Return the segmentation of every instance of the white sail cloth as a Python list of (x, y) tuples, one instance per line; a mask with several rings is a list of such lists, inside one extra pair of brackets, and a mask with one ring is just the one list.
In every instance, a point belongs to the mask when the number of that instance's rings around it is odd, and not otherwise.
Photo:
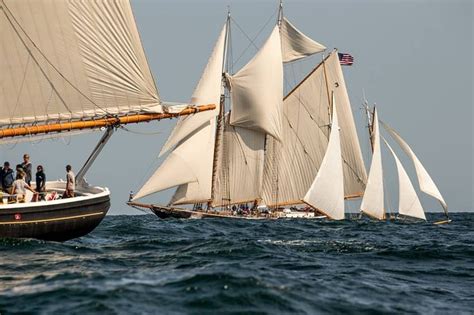
[(261, 192), (263, 171), (265, 135), (256, 131), (244, 128), (237, 127), (230, 125), (227, 114), (224, 132), (223, 147), (220, 153), (221, 158), (215, 190), (214, 206), (250, 202), (261, 199)]
[(336, 105), (334, 96), (332, 100), (333, 106), (333, 110), (331, 130), (327, 149), (316, 177), (303, 200), (308, 204), (322, 212), (332, 219), (341, 220), (345, 218), (344, 211), (344, 186), (340, 134)]
[(282, 51), (282, 59), (285, 63), (298, 60), (316, 53), (318, 53), (323, 51), (327, 48), (319, 43), (318, 43), (307, 36), (300, 31), (294, 26), (284, 17), (283, 17), (280, 28)]
[(332, 52), (323, 63), (319, 64), (298, 86), (285, 97), (283, 109), (283, 140), (278, 142), (268, 136), (266, 146), (263, 191), (263, 202), (268, 205), (299, 204), (307, 192), (317, 174), (327, 148), (329, 134), (330, 114), (329, 93), (333, 93), (337, 102), (337, 108), (339, 124), (341, 128), (340, 134), (344, 176), (344, 189), (346, 197), (357, 197), (363, 194), (367, 177), (351, 108), (337, 52)]
[(191, 98), (191, 104), (215, 104), (217, 109), (208, 111), (195, 115), (183, 116), (179, 118), (177, 123), (167, 141), (161, 149), (160, 156), (167, 152), (183, 139), (210, 120), (215, 118), (219, 113), (219, 106), (222, 87), (222, 69), (223, 63), (227, 23), (222, 29), (206, 66), (197, 85)]
[(210, 159), (203, 156), (196, 156), (196, 148), (203, 147), (207, 148), (214, 143), (212, 135), (214, 131), (210, 123), (204, 126), (193, 134), (190, 138), (185, 140), (177, 146), (137, 193), (134, 197), (134, 200), (142, 198), (153, 193), (184, 184), (210, 178), (209, 168), (212, 170), (212, 156)]
[(387, 131), (392, 137), (400, 146), (403, 150), (412, 160), (414, 164), (420, 188), (420, 190), (433, 197), (439, 201), (446, 212), (447, 210), (447, 205), (439, 190), (429, 174), (424, 167), (420, 161), (410, 147), (401, 137), (396, 131), (386, 124), (382, 122), (382, 124)]
[(423, 208), (414, 188), (407, 173), (399, 159), (392, 148), (382, 136), (384, 142), (388, 148), (392, 155), (396, 163), (398, 175), (399, 185), (399, 202), (398, 213), (403, 215), (422, 219), (426, 221), (426, 217)]
[(367, 184), (360, 208), (364, 213), (374, 218), (381, 220), (385, 218), (384, 199), (384, 191), (383, 176), (382, 161), (380, 139), (380, 133), (377, 112), (375, 108), (373, 127), (373, 153)]
[(0, 125), (56, 120), (78, 119), (113, 114), (126, 114), (132, 112), (146, 110), (156, 112), (161, 112), (160, 100), (142, 47), (130, 5), (128, 0), (69, 1), (3, 0), (0, 18), (0, 72), (2, 76), (0, 93)]
[(237, 126), (257, 131), (268, 134), (277, 139), (280, 140), (282, 136), (282, 116), (283, 90), (283, 70), (281, 46), (280, 33), (277, 25), (263, 46), (250, 62), (245, 65), (242, 69), (233, 76), (227, 75), (228, 80), (231, 92), (232, 104), (232, 108), (230, 122), (233, 126)]
[[(152, 193), (173, 187), (179, 186), (169, 203), (185, 203), (204, 202), (211, 199), (211, 194), (214, 148), (215, 143), (216, 121), (215, 117), (218, 113), (218, 108), (205, 115), (193, 115), (179, 121), (162, 150), (161, 154), (176, 146), (163, 163), (136, 195), (134, 199), (141, 198)], [(208, 62), (191, 99), (191, 103), (202, 104), (209, 103), (219, 105), (222, 84), (222, 68), (225, 40), (226, 26), (224, 26)]]

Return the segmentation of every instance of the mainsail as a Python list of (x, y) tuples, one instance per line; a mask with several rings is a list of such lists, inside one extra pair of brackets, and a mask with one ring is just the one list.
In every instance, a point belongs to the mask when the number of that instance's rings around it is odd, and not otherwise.
[(263, 188), (263, 200), (265, 204), (272, 205), (299, 204), (311, 185), (319, 169), (328, 144), (330, 119), (330, 96), (333, 92), (338, 104), (337, 109), (341, 130), (340, 134), (344, 176), (344, 193), (347, 198), (362, 196), (367, 181), (367, 177), (350, 103), (338, 57), (337, 51), (334, 51), (321, 63), (298, 85), (285, 97), (283, 108), (283, 132), (282, 141), (278, 143), (273, 138), (267, 138)]
[(385, 218), (384, 199), (384, 191), (383, 176), (382, 161), (380, 141), (380, 134), (377, 111), (374, 108), (373, 133), (373, 151), (372, 160), (369, 173), (366, 190), (365, 191), (360, 208), (362, 212), (370, 216), (381, 220)]
[(160, 99), (142, 47), (129, 2), (124, 0), (87, 2), (77, 1), (69, 1), (1, 0), (0, 25), (1, 30), (0, 71), (2, 75), (2, 95), (0, 111), (0, 125), (32, 123), (51, 120), (57, 121), (87, 118), (110, 115), (123, 115), (133, 112), (161, 112)]
[(436, 185), (427, 171), (408, 144), (406, 143), (396, 131), (386, 124), (382, 122), (382, 124), (387, 131), (392, 137), (400, 146), (403, 150), (412, 160), (414, 164), (420, 188), (420, 190), (433, 197), (438, 200), (444, 209), (444, 210), (447, 215), (447, 205), (439, 190)]
[(338, 122), (337, 106), (333, 95), (332, 101), (333, 107), (331, 130), (327, 149), (316, 177), (304, 198), (304, 202), (324, 213), (330, 218), (337, 220), (341, 220), (345, 218), (344, 211), (344, 187), (340, 135), (340, 130)]
[(403, 215), (422, 219), (426, 221), (426, 217), (423, 208), (414, 188), (407, 173), (399, 159), (392, 148), (384, 138), (382, 138), (392, 155), (396, 163), (398, 175), (399, 185), (399, 203), (398, 212)]
[(264, 151), (265, 135), (257, 131), (240, 127), (235, 127), (230, 124), (228, 114), (225, 122), (222, 153), (222, 160), (215, 189), (215, 197), (213, 203), (214, 207), (229, 204), (234, 204), (254, 201), (260, 199), (263, 173)]

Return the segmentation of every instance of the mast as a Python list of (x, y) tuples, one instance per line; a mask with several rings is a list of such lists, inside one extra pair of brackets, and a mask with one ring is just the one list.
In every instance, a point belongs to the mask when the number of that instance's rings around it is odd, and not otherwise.
[(225, 122), (225, 90), (226, 92), (225, 75), (226, 67), (228, 55), (229, 35), (230, 29), (230, 8), (228, 8), (226, 23), (226, 27), (224, 45), (223, 59), (222, 66), (222, 93), (220, 98), (219, 111), (216, 128), (215, 135), (214, 149), (212, 171), (211, 195), (211, 199), (208, 203), (208, 207), (212, 207), (215, 202), (215, 194), (218, 174), (218, 170), (219, 148), (221, 147), (224, 134), (223, 133), (223, 129)]
[(279, 5), (278, 17), (277, 22), (277, 24), (280, 28), (281, 24), (283, 17), (283, 0), (280, 0)]
[[(330, 122), (331, 120), (331, 97), (330, 92), (328, 79), (326, 65), (325, 63), (327, 58), (326, 57), (325, 59), (323, 54), (323, 60), (322, 62), (324, 74), (326, 88), (328, 100), (328, 121)], [(329, 131), (331, 127), (330, 124), (330, 123), (328, 123)], [(329, 138), (329, 135), (328, 136)]]

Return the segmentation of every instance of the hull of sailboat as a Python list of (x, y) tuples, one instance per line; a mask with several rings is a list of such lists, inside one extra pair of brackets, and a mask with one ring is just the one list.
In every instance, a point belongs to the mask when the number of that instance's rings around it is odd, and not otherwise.
[(90, 192), (85, 192), (78, 197), (48, 201), (8, 204), (0, 204), (0, 238), (32, 238), (53, 241), (64, 241), (86, 235), (94, 229), (102, 220), (110, 207), (110, 193), (107, 189), (96, 187), (92, 187)]
[(183, 208), (169, 207), (154, 205), (146, 205), (129, 203), (134, 206), (149, 209), (156, 215), (162, 219), (174, 218), (185, 219), (217, 218), (228, 219), (242, 219), (251, 220), (274, 219), (322, 219), (327, 217), (325, 216), (319, 215), (314, 211), (278, 211), (263, 213), (262, 212), (241, 214), (235, 212), (223, 210), (212, 211), (208, 210), (192, 210)]

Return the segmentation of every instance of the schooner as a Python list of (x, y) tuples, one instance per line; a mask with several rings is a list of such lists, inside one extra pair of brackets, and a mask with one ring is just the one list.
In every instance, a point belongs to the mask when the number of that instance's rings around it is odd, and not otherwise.
[[(160, 155), (169, 154), (157, 170), (133, 197), (129, 205), (136, 207), (150, 209), (160, 217), (220, 217), (245, 218), (317, 217), (320, 213), (329, 218), (340, 219), (344, 214), (344, 199), (362, 198), (367, 182), (367, 177), (349, 99), (337, 50), (331, 52), (287, 95), (283, 96), (284, 65), (326, 50), (324, 46), (311, 39), (300, 31), (284, 16), (280, 5), (277, 23), (265, 43), (253, 58), (238, 73), (231, 74), (227, 72), (227, 53), (229, 42), (230, 14), (219, 36), (208, 62), (191, 98), (191, 103), (219, 103), (220, 107), (200, 115), (183, 117), (179, 119), (169, 138), (162, 148)], [(137, 199), (174, 187), (176, 191), (167, 206), (141, 203)], [(304, 211), (290, 211), (286, 206), (304, 207)], [(227, 98), (232, 102), (226, 107)]]
[(191, 106), (187, 104), (168, 106), (161, 101), (142, 46), (130, 4), (128, 0), (62, 1), (14, 0), (0, 0), (0, 70), (1, 74), (0, 111), (0, 143), (56, 137), (65, 134), (73, 135), (79, 132), (105, 129), (105, 133), (76, 177), (76, 197), (66, 199), (60, 198), (66, 186), (63, 181), (51, 181), (46, 183), (46, 201), (32, 202), (28, 193), (23, 203), (12, 202), (17, 198), (6, 191), (0, 198), (0, 237), (29, 237), (61, 241), (87, 234), (99, 224), (110, 207), (110, 193), (107, 188), (92, 186), (85, 181), (84, 176), (116, 128), (121, 125), (169, 118), (215, 109), (215, 102)]

